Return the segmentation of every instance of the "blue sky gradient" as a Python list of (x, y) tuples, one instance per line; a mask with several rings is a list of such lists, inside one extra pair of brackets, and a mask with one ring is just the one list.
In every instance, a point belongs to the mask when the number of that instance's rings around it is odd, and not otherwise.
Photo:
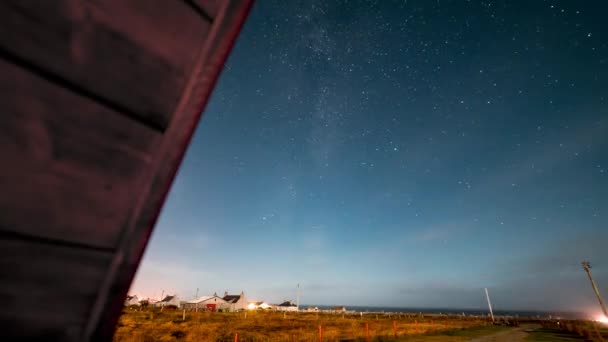
[(172, 189), (131, 291), (142, 296), (159, 297), (162, 290), (188, 298), (200, 294), (246, 291), (248, 297), (273, 302), (295, 298), (295, 284), (302, 284), (302, 303), (420, 307), (482, 308), (485, 304), (483, 288), (488, 286), (497, 309), (528, 309), (600, 311), (579, 262), (590, 258), (601, 290), (608, 296), (608, 103), (608, 33), (605, 29), (606, 4), (601, 1), (349, 1), (293, 3), (263, 0), (256, 3), (215, 90)]

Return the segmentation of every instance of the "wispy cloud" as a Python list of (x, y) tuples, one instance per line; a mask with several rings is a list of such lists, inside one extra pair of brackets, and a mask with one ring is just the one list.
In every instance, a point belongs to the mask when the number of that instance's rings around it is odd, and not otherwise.
[(581, 262), (587, 259), (592, 261), (596, 260), (600, 262), (596, 268), (599, 273), (608, 273), (608, 263), (601, 261), (608, 260), (608, 248), (606, 248), (606, 241), (608, 241), (608, 232), (600, 232), (580, 234), (576, 232), (572, 232), (563, 236), (555, 238), (548, 237), (544, 242), (544, 246), (524, 256), (510, 256), (506, 258), (497, 273), (506, 274), (502, 272), (507, 269), (510, 278), (514, 277), (519, 278), (539, 277), (549, 275), (582, 274)]
[(143, 298), (149, 297), (156, 298), (160, 297), (163, 290), (165, 294), (177, 294), (183, 298), (188, 298), (194, 294), (194, 289), (186, 289), (185, 286), (199, 284), (209, 283), (216, 279), (216, 275), (208, 270), (211, 268), (203, 267), (198, 267), (191, 265), (185, 265), (178, 262), (158, 262), (149, 260), (139, 268), (130, 291)]
[(303, 233), (302, 239), (302, 243), (304, 248), (310, 250), (319, 250), (323, 248), (327, 243), (327, 239), (326, 234), (324, 230), (324, 226), (313, 226), (312, 228)]
[(326, 229), (324, 225), (316, 225), (305, 231), (300, 238), (304, 259), (307, 265), (312, 266), (318, 266), (327, 264), (329, 260), (327, 256), (328, 240)]
[(608, 262), (608, 250), (605, 245), (608, 240), (608, 232), (585, 235), (575, 233), (545, 242), (545, 246), (533, 251), (531, 255), (519, 256), (507, 256), (503, 263), (496, 265), (493, 278), (499, 281), (495, 293), (497, 301), (501, 305), (518, 308), (531, 308), (553, 306), (547, 309), (583, 311), (591, 313), (597, 311), (595, 298), (580, 263), (584, 260), (589, 258), (594, 266), (593, 271), (600, 288), (600, 292), (608, 293)]
[(485, 307), (483, 286), (476, 287), (472, 285), (468, 285), (449, 283), (427, 282), (423, 284), (416, 284), (403, 286), (397, 289), (401, 302), (410, 307), (429, 307), (444, 308), (448, 307), (469, 308), (475, 309)]
[[(576, 160), (576, 158), (585, 152), (592, 144), (606, 144), (608, 141), (608, 119), (601, 120), (582, 122), (578, 126), (569, 128), (571, 133), (560, 137), (560, 140), (546, 141), (544, 147), (538, 148), (536, 152), (522, 155), (525, 150), (517, 150), (503, 157), (504, 161), (518, 161), (510, 167), (489, 175), (485, 180), (481, 180), (475, 188), (480, 192), (496, 191), (496, 189), (507, 186), (518, 186), (546, 173), (552, 170), (558, 169), (564, 165)], [(542, 126), (538, 127), (542, 130)]]
[(464, 221), (442, 223), (434, 224), (415, 231), (407, 236), (406, 242), (410, 243), (433, 242), (446, 242), (450, 239), (460, 237), (474, 230), (476, 223), (473, 219), (469, 222), (462, 222)]
[(438, 228), (429, 228), (419, 233), (414, 237), (414, 241), (418, 242), (431, 241), (438, 241), (436, 240), (444, 241), (454, 233), (448, 229)]

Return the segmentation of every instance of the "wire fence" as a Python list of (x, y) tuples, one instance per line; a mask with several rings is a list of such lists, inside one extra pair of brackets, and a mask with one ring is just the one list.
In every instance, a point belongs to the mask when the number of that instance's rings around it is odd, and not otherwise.
[(147, 310), (127, 310), (120, 319), (118, 329), (114, 339), (116, 342), (187, 341), (263, 342), (286, 341), (387, 341), (402, 340), (421, 335), (445, 335), (478, 327), (488, 327), (493, 324), (486, 317), (410, 314), (380, 313), (344, 313), (267, 312), (249, 311), (232, 313), (200, 312), (181, 310), (167, 310), (149, 309)]

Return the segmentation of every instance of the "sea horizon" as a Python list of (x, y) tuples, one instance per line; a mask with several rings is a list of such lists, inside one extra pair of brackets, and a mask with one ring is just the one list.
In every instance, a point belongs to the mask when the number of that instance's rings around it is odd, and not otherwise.
[[(438, 314), (461, 315), (464, 314), (470, 316), (489, 316), (491, 312), (486, 308), (428, 308), (397, 306), (393, 307), (389, 306), (341, 305), (321, 305), (301, 304), (299, 308), (303, 309), (316, 307), (322, 310), (327, 310), (339, 306), (344, 306), (347, 311), (364, 312), (407, 313)], [(493, 309), (493, 314), (496, 316), (536, 317), (540, 318), (569, 319), (590, 319), (589, 315), (581, 312), (561, 310), (537, 310), (497, 309)]]

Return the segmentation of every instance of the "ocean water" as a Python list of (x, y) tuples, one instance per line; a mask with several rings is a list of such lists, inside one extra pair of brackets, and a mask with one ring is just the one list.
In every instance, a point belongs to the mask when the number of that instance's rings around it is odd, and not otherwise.
[[(447, 308), (418, 308), (396, 307), (383, 307), (361, 306), (345, 306), (348, 311), (362, 312), (409, 313), (436, 314), (463, 315), (463, 313), (468, 316), (489, 316), (489, 311), (486, 309), (469, 309)], [(541, 311), (520, 310), (494, 310), (494, 316), (505, 316), (527, 318), (540, 318), (544, 319), (549, 318), (558, 319), (589, 319), (586, 314), (575, 312)], [(323, 305), (301, 305), (302, 310), (308, 307), (317, 307), (322, 310), (328, 310), (335, 306)]]

